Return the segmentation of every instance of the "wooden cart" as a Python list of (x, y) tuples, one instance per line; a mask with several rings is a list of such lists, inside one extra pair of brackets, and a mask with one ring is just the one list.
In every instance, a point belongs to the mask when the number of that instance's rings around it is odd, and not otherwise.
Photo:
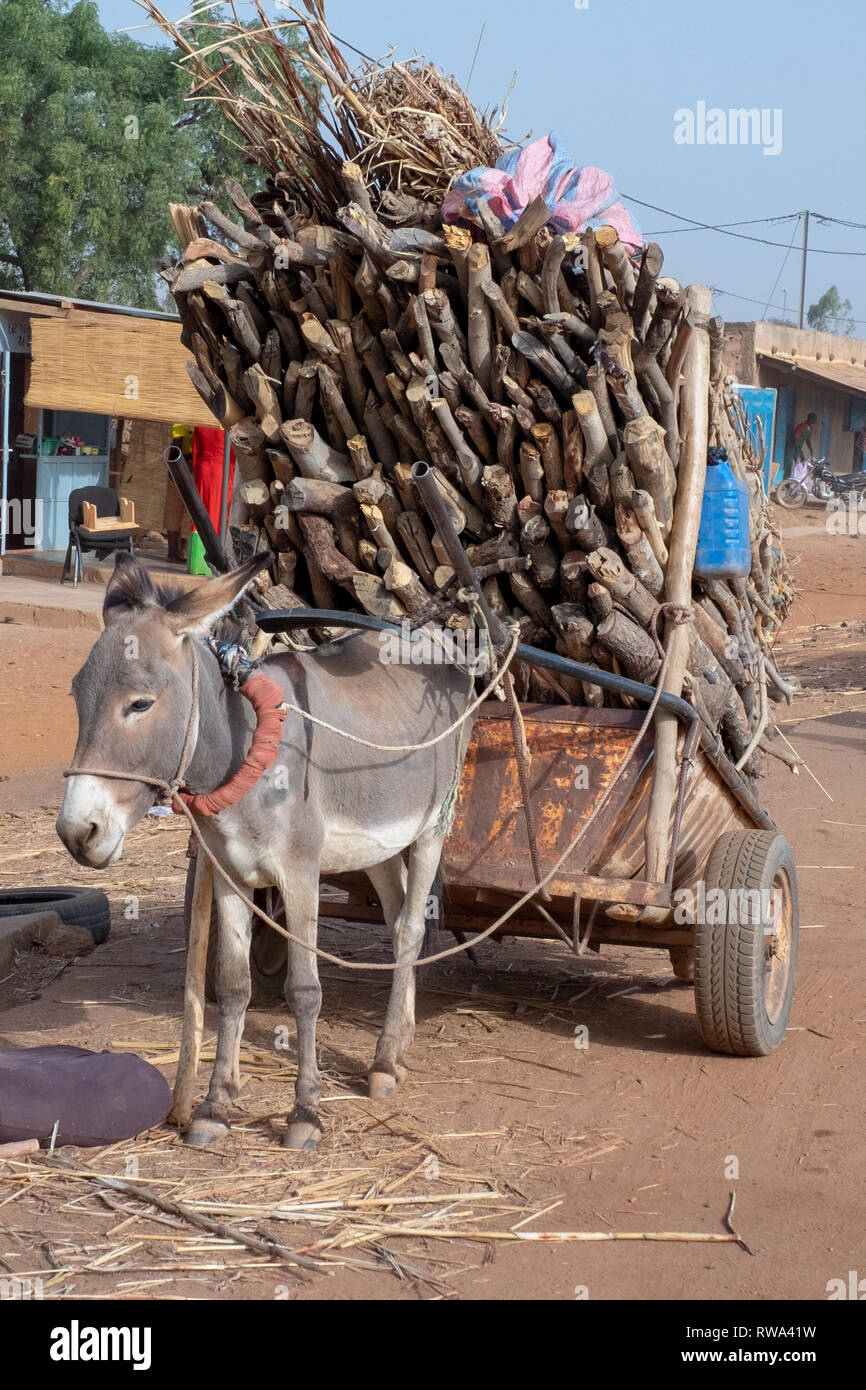
[[(694, 980), (696, 1008), (703, 1040), (714, 1050), (741, 1055), (766, 1055), (784, 1036), (792, 1002), (798, 941), (797, 876), (791, 848), (687, 702), (667, 694), (661, 702), (681, 719), (679, 792), (671, 821), (666, 881), (652, 882), (645, 877), (644, 833), (653, 767), (654, 728), (641, 710), (525, 705), (522, 710), (531, 757), (530, 794), (541, 873), (551, 869), (582, 826), (581, 839), (548, 886), (549, 898), (534, 898), (496, 932), (552, 939), (579, 955), (607, 944), (667, 948), (678, 977)], [(443, 858), (443, 926), (459, 934), (479, 933), (533, 886), (534, 879), (510, 724), (504, 713), (488, 705), (475, 724), (460, 783), (454, 820)], [(251, 961), (254, 1003), (279, 996), (285, 973), (285, 941), (255, 918)], [(320, 902), (321, 917), (381, 921), (381, 911), (364, 874), (328, 880)], [(524, 659), (579, 675), (647, 702), (655, 695), (650, 687), (522, 645), (517, 650)], [(295, 609), (260, 616), (265, 629), (294, 626), (388, 627), (369, 616)], [(261, 904), (273, 915), (278, 906), (274, 893), (264, 889)]]

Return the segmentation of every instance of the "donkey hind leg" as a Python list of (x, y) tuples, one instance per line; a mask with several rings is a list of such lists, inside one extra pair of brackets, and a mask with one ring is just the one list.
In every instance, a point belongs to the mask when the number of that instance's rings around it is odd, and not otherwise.
[(187, 1144), (203, 1148), (223, 1137), (229, 1129), (227, 1114), (240, 1086), (240, 1051), (246, 1013), (251, 993), (249, 960), (251, 932), (251, 912), (219, 875), (214, 875), (214, 889), (218, 918), (217, 989), (219, 1019), (216, 1056), (207, 1097), (196, 1109), (185, 1137)]
[(415, 963), (423, 944), (429, 895), (440, 861), (443, 839), (441, 832), (430, 830), (423, 833), (410, 848), (407, 884), (402, 905), (394, 918), (389, 916), (389, 907), (393, 903), (396, 878), (393, 859), (368, 873), (381, 898), (392, 934), (395, 960), (402, 967), (394, 972), (383, 1030), (379, 1038), (369, 1080), (369, 1094), (372, 1099), (386, 1099), (394, 1094), (397, 1081), (404, 1079), (406, 1072), (405, 1056), (414, 1038), (415, 1026)]
[[(322, 1135), (319, 1107), (321, 1092), (321, 1079), (317, 1064), (316, 1031), (322, 996), (316, 954), (295, 942), (289, 942), (285, 996), (296, 1023), (298, 1069), (295, 1090), (295, 1104), (289, 1116), (283, 1146), (293, 1149), (314, 1149)], [(278, 884), (284, 901), (287, 925), (295, 936), (315, 947), (317, 939), (319, 888), (318, 865), (313, 875), (299, 866), (293, 867)]]

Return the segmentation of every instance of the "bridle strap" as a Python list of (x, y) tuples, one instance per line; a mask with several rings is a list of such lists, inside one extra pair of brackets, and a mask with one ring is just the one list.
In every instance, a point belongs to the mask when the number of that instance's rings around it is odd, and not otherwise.
[(178, 768), (174, 778), (170, 784), (171, 800), (184, 782), (188, 765), (193, 753), (198, 731), (199, 715), (199, 663), (195, 640), (191, 640), (192, 659), (191, 700), (190, 713)]
[(63, 771), (63, 777), (87, 776), (137, 782), (157, 787), (166, 801), (171, 805), (184, 780), (194, 747), (194, 731), (198, 722), (199, 670), (198, 656), (194, 638), (191, 642), (192, 667), (191, 678), (191, 706), (179, 762), (175, 776), (170, 782), (148, 775), (98, 768), (71, 766)]

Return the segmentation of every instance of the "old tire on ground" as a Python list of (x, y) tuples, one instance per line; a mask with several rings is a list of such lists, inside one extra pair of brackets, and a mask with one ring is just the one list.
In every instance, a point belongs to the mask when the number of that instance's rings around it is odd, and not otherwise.
[[(740, 830), (720, 836), (712, 850), (704, 873), (709, 906), (710, 889), (722, 889), (729, 905), (725, 922), (695, 924), (695, 993), (697, 1014), (704, 1041), (716, 1051), (742, 1056), (760, 1056), (770, 1054), (783, 1039), (790, 1013), (796, 972), (798, 935), (798, 899), (796, 870), (792, 850), (784, 837), (770, 830)], [(763, 907), (757, 912), (730, 910), (732, 891), (767, 892), (775, 914), (768, 920)]]
[[(282, 999), (287, 968), (287, 942), (258, 918), (253, 917), (250, 962), (251, 984), (250, 1007), (267, 1007)], [(217, 944), (218, 930), (215, 903), (212, 909), (206, 968), (206, 998), (212, 1002), (216, 1001)], [(284, 925), (285, 917), (281, 897), (275, 890), (261, 889), (254, 892), (254, 902), (277, 921)], [(188, 938), (196, 860), (190, 859), (184, 897), (184, 930)]]
[(103, 890), (53, 885), (39, 888), (20, 888), (0, 891), (0, 919), (42, 911), (55, 913), (63, 923), (83, 928), (90, 932), (96, 944), (104, 943), (110, 932), (110, 910), (108, 898)]

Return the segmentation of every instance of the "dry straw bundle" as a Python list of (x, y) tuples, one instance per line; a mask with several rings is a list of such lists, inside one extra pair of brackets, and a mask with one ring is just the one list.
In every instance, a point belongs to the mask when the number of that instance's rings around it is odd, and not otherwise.
[[(167, 19), (151, 0), (139, 2), (176, 45), (188, 70), (195, 75), (194, 96), (215, 99), (241, 134), (246, 153), (265, 173), (281, 176), (280, 185), (302, 204), (308, 200), (320, 218), (330, 220), (346, 199), (341, 167), (345, 160), (356, 161), (365, 185), (377, 194), (377, 203), (391, 204), (393, 215), (406, 210), (401, 198), (429, 201), (434, 212), (453, 179), (474, 166), (494, 164), (507, 147), (499, 138), (505, 112), (479, 113), (455, 79), (421, 57), (404, 62), (363, 58), (353, 70), (327, 25), (323, 0), (306, 0), (306, 13), (286, 3), (286, 19), (271, 20), (259, 0), (254, 0), (261, 26), (209, 17), (216, 6), (203, 3), (177, 24)], [(211, 33), (210, 41), (200, 45), (198, 38)]]

